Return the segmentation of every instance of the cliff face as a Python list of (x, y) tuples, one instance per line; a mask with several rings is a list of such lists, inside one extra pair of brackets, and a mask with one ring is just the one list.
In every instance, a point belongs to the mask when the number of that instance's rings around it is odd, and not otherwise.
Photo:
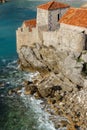
[[(57, 105), (61, 108), (69, 115), (71, 120), (74, 122), (74, 126), (81, 126), (82, 130), (86, 130), (84, 129), (87, 128), (87, 123), (86, 125), (87, 119), (87, 75), (87, 51), (78, 52), (58, 51), (56, 47), (51, 46), (47, 47), (44, 45), (40, 45), (39, 43), (35, 43), (30, 47), (26, 46), (22, 46), (19, 52), (19, 57), (21, 68), (25, 70), (38, 71), (41, 73), (40, 77), (36, 78), (33, 86), (31, 87), (28, 86), (29, 91), (31, 91), (31, 93), (37, 93), (38, 92), (40, 96), (48, 99), (52, 101), (50, 102)], [(32, 92), (32, 88), (35, 91), (33, 92)], [(61, 103), (63, 104), (58, 104)], [(78, 114), (79, 112), (79, 116)]]
[(47, 47), (43, 45), (39, 46), (41, 45), (37, 43), (35, 45), (34, 43), (31, 47), (23, 46), (22, 47), (20, 50), (19, 55), (20, 62), (22, 67), (28, 69), (30, 69), (34, 71), (36, 70), (37, 72), (37, 70), (41, 72), (41, 73), (46, 72), (55, 72), (53, 73), (57, 74), (61, 73), (64, 76), (70, 80), (71, 80), (71, 82), (77, 85), (84, 86), (84, 79), (82, 75), (83, 70), (84, 66), (85, 62), (86, 64), (86, 59), (87, 58), (83, 59), (86, 52), (77, 53), (75, 52), (71, 52), (57, 51), (57, 49), (51, 46), (49, 47)]

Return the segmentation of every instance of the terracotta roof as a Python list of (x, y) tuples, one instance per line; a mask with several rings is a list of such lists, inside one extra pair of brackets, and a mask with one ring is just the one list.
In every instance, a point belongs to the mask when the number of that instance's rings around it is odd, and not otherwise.
[(36, 19), (30, 19), (32, 20), (28, 20), (24, 21), (25, 26), (28, 27), (29, 27), (30, 31), (32, 31), (32, 28), (35, 27), (36, 27)]
[(87, 9), (81, 8), (70, 8), (63, 16), (60, 20), (59, 23), (63, 23), (71, 25), (83, 27), (87, 27)]
[(51, 1), (49, 2), (38, 6), (37, 8), (39, 8), (47, 10), (54, 10), (60, 8), (62, 8), (71, 7), (67, 4), (66, 4), (54, 1)]

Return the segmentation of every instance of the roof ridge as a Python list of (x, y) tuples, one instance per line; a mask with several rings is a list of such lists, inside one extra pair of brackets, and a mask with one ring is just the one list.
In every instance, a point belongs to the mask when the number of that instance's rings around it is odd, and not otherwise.
[(57, 0), (52, 0), (48, 2), (40, 5), (38, 6), (37, 7), (37, 8), (41, 8), (47, 10), (49, 10), (61, 8), (65, 8), (70, 7), (70, 5), (56, 1)]
[(77, 7), (70, 7), (70, 9), (81, 10), (87, 10), (87, 8)]
[(50, 8), (55, 1), (53, 0), (49, 6), (48, 9), (50, 9)]

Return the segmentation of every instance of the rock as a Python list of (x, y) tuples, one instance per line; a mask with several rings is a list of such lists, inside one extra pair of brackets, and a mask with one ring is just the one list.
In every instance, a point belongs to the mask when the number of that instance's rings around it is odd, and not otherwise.
[(81, 59), (80, 56), (80, 52), (79, 54), (74, 52), (75, 53), (70, 52), (68, 53), (63, 51), (61, 52), (62, 51), (57, 51), (56, 48), (46, 47), (42, 45), (38, 50), (37, 46), (33, 46), (32, 48), (23, 46), (20, 51), (19, 53), (19, 57), (21, 62), (21, 67), (24, 68), (22, 69), (27, 68), (33, 71), (37, 70), (41, 72), (39, 73), (43, 73), (45, 74), (49, 72), (55, 72), (53, 73), (57, 74), (61, 72), (63, 76), (67, 78), (67, 79), (71, 80), (73, 86), (76, 85), (74, 86), (78, 85), (82, 85), (83, 87), (84, 83), (83, 78), (81, 74), (83, 67), (83, 61), (82, 59), (81, 63), (79, 59)]
[(24, 86), (28, 85), (33, 84), (33, 83), (34, 82), (25, 80), (23, 83)]
[(35, 94), (33, 93), (37, 92), (37, 87), (33, 84), (29, 85), (28, 84), (25, 88), (25, 91), (30, 93), (31, 94)]
[(12, 95), (12, 90), (9, 90), (8, 94), (11, 95)]
[(86, 63), (87, 63), (87, 51), (83, 51), (81, 56), (80, 59), (82, 61)]
[(0, 87), (4, 87), (5, 86), (4, 82), (0, 82)]
[[(86, 68), (87, 60), (87, 51), (78, 52), (66, 51), (58, 50), (58, 48), (54, 46), (55, 47), (51, 46), (48, 47), (42, 44), (41, 46), (39, 43), (34, 43), (33, 46), (29, 47), (22, 46), (19, 52), (19, 57), (21, 66), (23, 70), (27, 70), (27, 71), (31, 70), (35, 71), (39, 71), (39, 75), (33, 78), (33, 81), (31, 83), (26, 81), (24, 85), (25, 85), (25, 94), (34, 94), (35, 97), (38, 98), (40, 97), (46, 99), (47, 101), (55, 112), (55, 113), (55, 114), (60, 115), (64, 117), (67, 117), (70, 122), (70, 124), (65, 121), (61, 123), (65, 126), (67, 123), (67, 130), (76, 130), (75, 126), (79, 128), (79, 126), (84, 130), (86, 130), (83, 128), (87, 128), (87, 114), (86, 116), (87, 110), (87, 100), (86, 102), (87, 96), (87, 72)], [(56, 126), (60, 125), (56, 123)], [(79, 36), (78, 34), (78, 40), (79, 38), (80, 34)], [(54, 112), (51, 112), (52, 115)], [(55, 108), (55, 104), (57, 104), (56, 106)], [(62, 127), (61, 124), (60, 127)]]
[(31, 91), (25, 91), (24, 94), (26, 95), (30, 95), (31, 93)]
[(41, 96), (37, 91), (35, 94), (34, 92), (34, 96), (36, 99), (40, 99), (41, 97)]
[(0, 0), (0, 3), (5, 3), (7, 1), (5, 0)]
[[(51, 73), (53, 74), (50, 74), (45, 77), (44, 78), (38, 85), (37, 87), (39, 92), (43, 98), (44, 97), (50, 96), (53, 97), (51, 96), (55, 94), (54, 93), (54, 92), (61, 87), (57, 86), (59, 83), (59, 81), (55, 75), (56, 74)], [(53, 93), (53, 94), (52, 94), (52, 93)]]

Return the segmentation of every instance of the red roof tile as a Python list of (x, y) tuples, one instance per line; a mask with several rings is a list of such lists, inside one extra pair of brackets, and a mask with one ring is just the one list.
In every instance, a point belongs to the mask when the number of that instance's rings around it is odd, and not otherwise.
[(47, 10), (53, 10), (61, 8), (64, 8), (71, 7), (67, 4), (66, 4), (54, 1), (52, 1), (47, 3), (37, 6), (39, 7), (36, 8), (39, 8)]
[(30, 19), (32, 20), (28, 20), (24, 21), (25, 26), (28, 27), (29, 27), (30, 31), (32, 31), (32, 28), (35, 27), (36, 27), (36, 19)]
[(71, 25), (83, 27), (87, 27), (87, 9), (79, 8), (70, 8), (63, 16), (60, 20), (59, 23), (63, 23)]

